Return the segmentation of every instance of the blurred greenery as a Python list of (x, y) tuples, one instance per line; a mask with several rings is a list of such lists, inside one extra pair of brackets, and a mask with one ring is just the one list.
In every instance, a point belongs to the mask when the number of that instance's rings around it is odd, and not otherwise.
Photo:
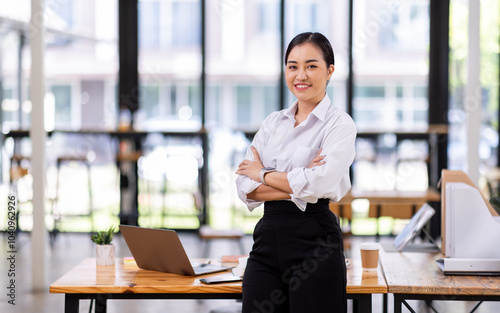
[[(486, 111), (484, 115), (487, 118), (495, 117), (489, 121), (494, 127), (498, 127), (498, 120), (496, 119), (499, 100), (499, 56), (500, 54), (499, 35), (500, 6), (498, 0), (484, 0), (480, 2), (480, 41), (481, 57), (480, 79), (482, 87), (481, 94), (483, 103), (483, 107)], [(456, 0), (450, 2), (450, 61), (449, 74), (450, 93), (455, 100), (459, 109), (464, 109), (465, 100), (463, 95), (467, 81), (468, 32), (468, 5), (466, 1), (460, 1)]]

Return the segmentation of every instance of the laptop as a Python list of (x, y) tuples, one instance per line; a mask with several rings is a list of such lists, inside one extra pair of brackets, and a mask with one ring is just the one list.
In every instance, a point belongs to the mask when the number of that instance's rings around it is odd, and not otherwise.
[(216, 264), (206, 264), (202, 263), (196, 264), (192, 264), (189, 259), (176, 232), (172, 230), (145, 228), (134, 226), (119, 225), (120, 231), (124, 238), (128, 247), (134, 258), (139, 268), (143, 269), (190, 276), (195, 276), (212, 273), (225, 271), (232, 268)]

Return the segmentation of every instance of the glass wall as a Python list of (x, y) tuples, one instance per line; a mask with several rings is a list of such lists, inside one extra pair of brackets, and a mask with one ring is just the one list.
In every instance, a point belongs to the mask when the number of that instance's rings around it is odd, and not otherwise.
[[(246, 209), (236, 195), (234, 170), (243, 157), (248, 142), (242, 132), (252, 133), (258, 130), (263, 119), (270, 113), (280, 108), (279, 86), (281, 61), (280, 53), (280, 30), (279, 26), (280, 14), (280, 0), (231, 1), (208, 0), (206, 10), (207, 26), (205, 30), (206, 42), (206, 81), (207, 85), (206, 102), (206, 126), (210, 133), (211, 154), (209, 159), (210, 163), (210, 221), (216, 227), (239, 224), (242, 228), (246, 220), (239, 219)], [(258, 217), (257, 211), (253, 216)]]
[[(79, 215), (93, 207), (103, 219), (96, 218), (94, 228), (106, 225), (119, 208), (119, 198), (114, 165), (115, 149), (109, 136), (83, 134), (65, 134), (74, 131), (105, 131), (115, 129), (117, 119), (115, 93), (117, 81), (118, 61), (117, 41), (118, 27), (118, 0), (85, 1), (81, 0), (46, 0), (45, 5), (45, 74), (46, 78), (45, 125), (47, 131), (55, 130), (63, 131), (47, 138), (47, 223), (50, 230), (54, 225), (56, 209), (60, 215)], [(0, 1), (0, 71), (2, 115), (2, 131), (5, 135), (11, 131), (30, 130), (31, 106), (29, 88), (31, 56), (29, 44), (30, 35), (29, 24), (31, 8), (29, 0), (19, 0), (14, 6), (5, 1)], [(10, 169), (19, 166), (28, 168), (28, 175), (13, 183), (18, 185), (19, 197), (27, 201), (20, 206), (20, 230), (31, 229), (31, 190), (30, 166), (31, 146), (28, 137), (16, 139), (7, 136), (3, 143), (2, 156), (3, 182), (9, 182)], [(89, 230), (92, 226), (88, 218), (75, 218), (60, 230)], [(57, 160), (64, 158), (86, 158), (91, 164), (90, 179), (84, 162), (79, 161), (66, 163), (57, 168)], [(12, 161), (14, 156), (24, 158), (20, 164)], [(89, 196), (88, 182), (90, 182), (92, 197)]]
[[(47, 79), (46, 119), (47, 129), (103, 129), (112, 128), (116, 122), (115, 97), (116, 74), (118, 69), (116, 42), (117, 42), (117, 0), (92, 1), (70, 0), (61, 1), (55, 0), (47, 0), (45, 12), (46, 30), (45, 72)], [(4, 113), (2, 120), (3, 131), (22, 129), (29, 129), (31, 106), (29, 99), (29, 75), (30, 61), (28, 24), (30, 16), (30, 1), (22, 0), (17, 2), (15, 6), (2, 6), (0, 18), (6, 31), (2, 36), (2, 73), (3, 97), (2, 108)], [(21, 67), (21, 73), (17, 70)]]
[(353, 116), (361, 136), (365, 133), (373, 134), (357, 141), (357, 161), (353, 168), (355, 186), (362, 189), (375, 190), (424, 190), (428, 188), (427, 164), (428, 156), (427, 142), (409, 140), (401, 141), (392, 133), (426, 131), (428, 124), (428, 100), (427, 96), (429, 53), (429, 0), (392, 1), (382, 0), (354, 0), (353, 40), (353, 72), (354, 76), (353, 109)]
[(201, 129), (201, 47), (201, 4), (199, 0), (139, 0), (138, 5), (139, 43), (140, 107), (134, 120), (135, 129), (150, 131), (183, 130), (195, 131)]
[(207, 5), (207, 26), (205, 33), (207, 46), (206, 59), (207, 87), (207, 128), (213, 128), (226, 127), (243, 131), (256, 131), (260, 125), (261, 121), (271, 112), (279, 109), (280, 40), (279, 17), (280, 0), (239, 1), (228, 1), (208, 0)]
[(427, 95), (429, 31), (429, 0), (396, 1), (378, 0), (355, 0), (354, 5), (353, 56), (354, 60), (353, 69), (355, 77), (353, 108), (353, 115), (359, 130), (394, 131), (404, 129), (425, 129), (427, 125), (427, 114), (428, 106)]
[[(172, 132), (185, 131), (196, 132), (202, 129), (202, 112), (201, 75), (202, 71), (201, 38), (202, 33), (201, 16), (201, 0), (139, 0), (138, 6), (139, 66), (139, 100), (140, 106), (134, 117), (134, 129), (149, 132)], [(142, 156), (139, 162), (139, 206), (139, 224), (154, 227), (185, 228), (195, 228), (199, 225), (193, 196), (198, 192), (199, 173), (203, 164), (203, 158), (200, 139), (196, 136), (183, 138), (151, 134), (142, 143)]]
[(25, 74), (24, 69), (27, 64), (29, 56), (27, 45), (27, 39), (23, 32), (27, 26), (29, 15), (30, 1), (23, 0), (18, 3), (21, 9), (17, 10), (12, 6), (6, 6), (4, 2), (0, 15), (2, 26), (2, 31), (0, 37), (0, 68), (1, 72), (0, 76), (1, 88), (2, 130), (5, 133), (11, 129), (28, 128), (29, 119), (30, 105), (27, 100), (28, 86), (28, 79)]
[[(281, 52), (295, 35), (304, 31), (320, 31), (329, 38), (335, 51), (335, 71), (327, 90), (334, 106), (348, 110), (349, 42), (349, 1), (305, 0), (267, 0), (245, 1), (195, 0), (138, 0), (140, 109), (134, 115), (134, 129), (150, 133), (143, 141), (139, 169), (139, 204), (141, 211), (163, 210), (169, 201), (176, 207), (181, 201), (196, 210), (193, 196), (197, 194), (203, 168), (208, 165), (211, 223), (235, 224), (233, 213), (245, 211), (234, 190), (235, 167), (242, 159), (250, 138), (270, 112), (289, 106), (295, 99), (287, 89), (283, 103), (280, 97)], [(401, 190), (419, 190), (427, 188), (428, 144), (422, 141), (398, 139), (393, 133), (419, 132), (427, 130), (428, 103), (429, 25), (429, 0), (353, 0), (353, 84), (352, 114), (358, 128), (357, 157), (353, 170), (353, 186), (366, 189)], [(116, 96), (118, 64), (118, 1), (47, 0), (46, 71), (47, 80), (46, 115), (47, 130), (60, 130), (48, 142), (49, 173), (55, 175), (55, 160), (62, 154), (90, 155), (93, 160), (93, 173), (97, 182), (119, 183), (114, 162), (117, 151), (122, 148), (112, 137), (88, 135), (66, 136), (60, 131), (115, 131), (118, 123)], [(0, 0), (0, 69), (2, 120), (2, 131), (29, 129), (31, 106), (29, 99), (29, 37), (23, 36), (29, 19), (30, 0), (18, 0), (14, 9)], [(480, 156), (488, 167), (496, 163), (498, 90), (498, 0), (481, 2), (482, 96), (485, 115)], [(450, 168), (459, 169), (463, 167), (465, 151), (463, 92), (465, 83), (467, 4), (460, 0), (451, 1), (450, 49)], [(29, 141), (7, 138), (3, 147), (4, 161), (16, 154), (30, 155)], [(119, 195), (115, 189), (108, 198), (96, 196), (97, 207), (116, 209)], [(208, 134), (209, 158), (204, 158), (199, 134)], [(8, 177), (9, 162), (3, 162), (4, 182)], [(185, 167), (189, 175), (184, 177), (175, 170)], [(190, 133), (185, 138), (175, 137), (176, 132)], [(101, 176), (97, 175), (99, 165), (106, 169)], [(197, 211), (181, 211), (196, 217)], [(166, 201), (162, 195), (176, 193)], [(49, 185), (57, 181), (49, 175)], [(381, 174), (385, 177), (383, 182), (376, 180)], [(284, 4), (284, 17), (279, 15)], [(280, 47), (282, 36), (285, 47)]]
[[(491, 178), (490, 183), (498, 186), (498, 177), (491, 174), (498, 165), (498, 131), (499, 123), (498, 119), (499, 97), (499, 60), (500, 50), (499, 46), (500, 12), (500, 1), (496, 0), (480, 1), (480, 79), (481, 89), (476, 91), (474, 96), (481, 97), (482, 119), (479, 147), (479, 156), (481, 161), (480, 170), (481, 179), (479, 183), (485, 192), (493, 192), (492, 196), (497, 195), (498, 191), (486, 189), (487, 178)], [(466, 96), (468, 44), (468, 9), (467, 2), (455, 0), (451, 2), (450, 15), (450, 108), (448, 116), (449, 124), (449, 168), (459, 170), (465, 170), (467, 155), (466, 130), (467, 100)]]
[[(48, 122), (46, 126), (48, 130), (56, 129), (61, 130), (108, 130), (116, 127), (116, 112), (115, 87), (117, 83), (116, 75), (118, 70), (117, 53), (117, 0), (93, 1), (70, 0), (66, 1), (51, 0), (46, 2), (47, 24), (45, 65), (47, 81), (46, 118)], [(57, 21), (57, 29), (51, 31), (53, 21)]]
[[(114, 0), (95, 1), (73, 0), (51, 0), (46, 2), (47, 21), (58, 21), (58, 31), (51, 32), (49, 25), (47, 30), (45, 60), (47, 96), (45, 101), (46, 111), (46, 130), (81, 131), (106, 131), (116, 129), (117, 117), (115, 90), (117, 82), (118, 62), (117, 44), (118, 24), (118, 1)], [(108, 135), (83, 133), (77, 134), (60, 132), (52, 135), (49, 139), (47, 153), (47, 160), (49, 164), (47, 171), (49, 204), (48, 208), (55, 216), (58, 230), (77, 230), (100, 229), (105, 227), (117, 216), (119, 204), (115, 164), (116, 145)], [(84, 216), (90, 209), (94, 212), (90, 220)], [(85, 163), (77, 160), (84, 158), (90, 165), (89, 172)], [(61, 162), (67, 158), (70, 162)], [(83, 219), (74, 215), (83, 215)]]

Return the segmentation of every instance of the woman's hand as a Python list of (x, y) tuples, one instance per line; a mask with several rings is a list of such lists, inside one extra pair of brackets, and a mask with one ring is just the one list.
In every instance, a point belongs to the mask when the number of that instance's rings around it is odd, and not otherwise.
[(317, 154), (313, 159), (309, 165), (308, 168), (311, 168), (325, 164), (325, 161), (322, 160), (326, 157), (323, 155), (322, 157), (320, 154), (322, 151), (322, 147), (318, 152)]
[(264, 167), (261, 162), (260, 157), (256, 149), (252, 146), (251, 145), (251, 149), (254, 157), (254, 161), (248, 160), (244, 160), (240, 163), (236, 172), (236, 174), (246, 176), (255, 181), (260, 182), (260, 178), (259, 177), (261, 169)]

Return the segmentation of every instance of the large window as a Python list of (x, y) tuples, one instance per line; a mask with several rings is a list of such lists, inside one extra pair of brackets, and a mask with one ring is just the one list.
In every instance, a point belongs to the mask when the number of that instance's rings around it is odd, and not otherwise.
[(357, 147), (357, 159), (353, 167), (353, 184), (361, 189), (376, 190), (425, 190), (429, 187), (428, 166), (426, 162), (429, 152), (425, 141), (398, 140), (394, 132), (418, 132), (427, 130), (429, 109), (427, 92), (429, 55), (429, 0), (392, 1), (384, 0), (354, 0), (353, 13), (352, 53), (353, 61), (353, 84), (352, 114), (361, 137), (363, 133), (374, 134), (358, 140)]
[(0, 94), (1, 98), (2, 120), (2, 130), (4, 133), (14, 129), (25, 129), (29, 127), (29, 104), (27, 103), (28, 83), (28, 79), (23, 75), (19, 73), (19, 60), (23, 60), (27, 54), (26, 41), (25, 37), (20, 35), (16, 28), (11, 28), (2, 36), (0, 36), (1, 87), (2, 91)]
[(410, 130), (425, 129), (427, 125), (427, 117), (428, 103), (426, 89), (428, 77), (429, 15), (429, 0), (394, 1), (380, 0), (354, 0), (353, 48), (354, 95), (353, 104), (353, 115), (359, 130), (395, 131), (403, 129)]
[[(116, 127), (116, 110), (115, 89), (118, 66), (117, 51), (117, 0), (94, 1), (72, 0), (61, 1), (49, 0), (46, 4), (45, 14), (46, 30), (45, 70), (47, 95), (46, 102), (46, 123), (49, 130), (56, 129), (72, 130), (79, 129), (108, 129)], [(0, 22), (4, 30), (0, 38), (1, 78), (3, 92), (2, 107), (3, 112), (2, 123), (3, 131), (29, 129), (31, 106), (29, 98), (29, 70), (30, 58), (28, 29), (30, 6), (30, 1), (18, 1), (15, 6), (1, 7)]]
[(211, 186), (210, 197), (211, 203), (210, 220), (216, 227), (234, 224), (236, 211), (242, 211), (246, 209), (236, 196), (235, 179), (234, 171), (248, 143), (240, 131), (256, 132), (264, 118), (271, 112), (280, 109), (279, 87), (281, 66), (280, 34), (279, 23), (280, 0), (231, 1), (207, 0), (207, 26), (205, 30), (206, 42), (206, 72), (207, 76), (206, 117), (206, 126), (211, 132), (210, 182)]
[[(138, 0), (139, 109), (133, 115), (134, 128), (163, 136), (161, 140), (143, 137), (139, 174), (144, 182), (153, 173), (162, 177), (157, 182), (169, 188), (168, 192), (174, 192), (173, 186), (183, 186), (184, 199), (193, 207), (191, 193), (196, 193), (206, 177), (213, 223), (224, 223), (229, 211), (243, 206), (235, 196), (234, 172), (251, 138), (269, 113), (291, 105), (295, 99), (285, 86), (284, 98), (280, 95), (283, 50), (294, 36), (305, 31), (320, 31), (331, 41), (335, 54), (335, 71), (327, 89), (334, 106), (346, 111), (350, 108), (360, 134), (369, 134), (358, 141), (357, 158), (354, 168), (354, 184), (368, 188), (397, 189), (422, 188), (425, 177), (414, 179), (405, 186), (397, 178), (401, 162), (421, 162), (415, 168), (426, 167), (429, 151), (421, 141), (401, 141), (392, 133), (427, 130), (429, 106), (428, 97), (430, 0), (353, 0), (353, 30), (349, 35), (350, 1), (310, 0), (265, 0), (243, 1), (199, 0)], [(119, 120), (129, 118), (126, 114), (118, 116), (116, 95), (118, 90), (118, 5), (126, 3), (115, 0), (47, 0), (46, 69), (46, 128), (56, 130), (116, 130)], [(7, 7), (0, 8), (0, 51), (2, 131), (29, 129), (31, 106), (29, 99), (29, 38), (21, 36), (29, 22), (30, 0), (18, 0), (14, 9)], [(489, 164), (493, 164), (498, 137), (494, 130), (499, 126), (496, 118), (490, 119), (498, 111), (498, 0), (489, 0), (482, 3), (482, 90), (485, 119), (480, 155)], [(450, 158), (455, 169), (463, 166), (464, 103), (463, 98), (466, 53), (466, 3), (452, 0), (452, 14), (450, 68)], [(77, 146), (79, 151), (93, 151), (96, 164), (105, 164), (117, 150), (96, 149), (96, 143), (122, 147), (111, 141), (79, 139), (56, 137), (49, 145), (52, 160), (67, 146)], [(168, 177), (162, 165), (167, 163), (174, 169), (189, 166), (190, 179), (181, 183), (175, 175)], [(4, 146), (5, 156), (21, 153), (29, 155), (29, 144), (16, 144), (9, 138)], [(395, 178), (386, 184), (367, 184), (380, 173), (390, 173)], [(141, 212), (147, 212), (147, 183), (139, 186)], [(209, 154), (199, 150), (208, 146)], [(349, 69), (352, 52), (353, 64)]]
[[(279, 109), (279, 89), (280, 59), (279, 0), (239, 1), (226, 1), (208, 0), (207, 5), (207, 28), (205, 33), (207, 45), (206, 67), (209, 96), (207, 100), (207, 127), (229, 127), (235, 129), (249, 131), (256, 131), (267, 114), (272, 111)], [(212, 112), (219, 112), (218, 116)]]
[[(480, 171), (484, 173), (491, 167), (496, 167), (498, 163), (497, 152), (499, 140), (498, 135), (499, 77), (499, 42), (500, 0), (485, 0), (480, 2), (480, 76), (481, 89), (475, 92), (481, 99), (482, 116), (481, 137), (479, 145), (479, 154), (482, 164)], [(450, 131), (449, 158), (449, 168), (465, 171), (467, 150), (466, 135), (466, 117), (467, 105), (466, 92), (467, 76), (468, 38), (468, 8), (466, 2), (455, 0), (451, 2), (450, 15), (450, 110), (448, 115)]]
[(138, 2), (139, 42), (140, 107), (134, 120), (134, 128), (151, 131), (164, 130), (188, 130), (195, 131), (201, 129), (201, 95), (200, 91), (201, 65), (201, 4), (199, 0), (141, 0)]
[(102, 130), (115, 128), (117, 120), (116, 115), (115, 84), (117, 84), (118, 56), (116, 47), (118, 30), (117, 14), (118, 6), (117, 0), (93, 1), (74, 0), (62, 1), (50, 0), (46, 3), (47, 25), (45, 63), (47, 82), (47, 117), (51, 122), (48, 129), (71, 130)]
[(169, 0), (165, 1), (159, 0), (141, 0), (138, 7), (139, 29), (139, 47), (146, 49), (171, 49), (191, 47), (200, 47), (201, 24), (200, 15), (200, 2), (195, 0)]
[[(116, 129), (117, 115), (116, 91), (118, 64), (117, 42), (118, 26), (118, 0), (64, 0), (46, 0), (45, 5), (45, 85), (46, 89), (45, 104), (45, 126), (47, 130), (65, 131), (86, 130), (99, 131)], [(119, 208), (118, 188), (115, 183), (114, 150), (108, 137), (83, 135), (73, 136), (60, 133), (48, 136), (46, 153), (47, 163), (47, 189), (48, 211), (47, 221), (49, 229), (53, 226), (54, 216), (50, 214), (55, 206), (57, 192), (67, 198), (59, 197), (59, 209), (69, 214), (75, 213), (89, 202), (86, 175), (80, 176), (82, 166), (74, 168), (63, 165), (58, 172), (55, 161), (61, 157), (77, 157), (88, 156), (92, 163), (92, 191), (94, 208), (103, 214), (94, 226), (99, 227), (110, 222), (110, 213)], [(0, 95), (2, 111), (2, 132), (30, 130), (32, 105), (30, 99), (30, 40), (29, 23), (31, 7), (30, 1), (20, 0), (14, 6), (3, 2), (0, 9), (0, 86), (3, 91)], [(29, 168), (31, 153), (29, 138), (15, 139), (8, 137), (3, 141), (2, 157), (3, 181), (9, 181), (10, 160), (14, 155), (25, 157), (21, 165)], [(20, 226), (22, 230), (31, 230), (32, 209), (28, 200), (20, 208)], [(59, 230), (90, 230), (88, 221), (77, 220), (78, 226), (68, 224)], [(30, 183), (30, 169), (26, 180)], [(57, 186), (58, 174), (61, 180)]]

